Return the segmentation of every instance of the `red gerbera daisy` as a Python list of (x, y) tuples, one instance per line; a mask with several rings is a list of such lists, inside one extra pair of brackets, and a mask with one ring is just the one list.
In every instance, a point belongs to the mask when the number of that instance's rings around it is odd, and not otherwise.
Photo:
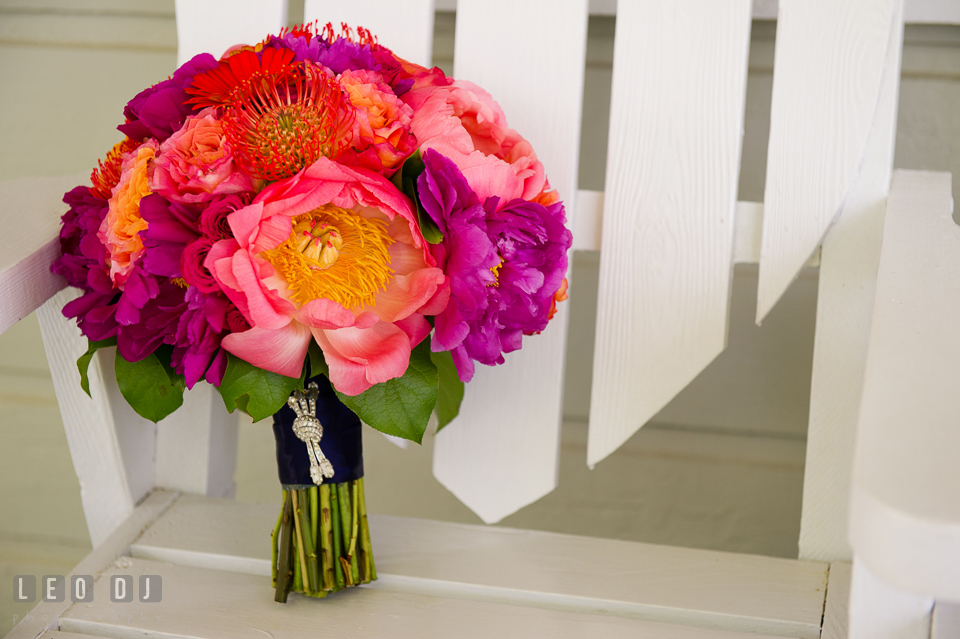
[(234, 95), (250, 82), (266, 76), (281, 74), (293, 65), (294, 52), (288, 49), (267, 47), (259, 54), (251, 50), (242, 50), (221, 60), (217, 67), (194, 77), (192, 84), (184, 90), (193, 97), (186, 102), (200, 108), (226, 105), (233, 102)]

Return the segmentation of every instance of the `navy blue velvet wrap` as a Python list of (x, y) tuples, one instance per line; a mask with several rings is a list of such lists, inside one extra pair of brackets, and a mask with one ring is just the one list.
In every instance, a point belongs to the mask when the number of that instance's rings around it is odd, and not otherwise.
[[(350, 409), (340, 402), (326, 377), (322, 375), (308, 379), (318, 384), (319, 390), (316, 415), (323, 427), (323, 434), (319, 446), (336, 471), (333, 478), (325, 479), (325, 483), (335, 484), (355, 480), (363, 476), (362, 441), (361, 421)], [(314, 485), (310, 475), (310, 464), (306, 444), (294, 434), (292, 426), (297, 414), (287, 404), (273, 416), (277, 451), (278, 472), (281, 485)]]

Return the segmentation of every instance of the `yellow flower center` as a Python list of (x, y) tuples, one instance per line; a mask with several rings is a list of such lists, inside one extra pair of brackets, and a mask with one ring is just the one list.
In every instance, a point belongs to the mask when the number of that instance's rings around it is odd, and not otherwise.
[(392, 274), (388, 249), (394, 240), (388, 235), (385, 222), (366, 218), (356, 212), (328, 205), (293, 218), (293, 229), (288, 239), (277, 248), (262, 252), (260, 256), (274, 266), (279, 276), (286, 282), (292, 300), (299, 306), (315, 299), (330, 299), (349, 309), (365, 306), (375, 306), (375, 295), (384, 290)]
[(494, 276), (494, 281), (486, 286), (499, 287), (499, 270), (502, 266), (504, 262), (503, 257), (498, 255), (499, 260), (498, 264), (490, 269)]

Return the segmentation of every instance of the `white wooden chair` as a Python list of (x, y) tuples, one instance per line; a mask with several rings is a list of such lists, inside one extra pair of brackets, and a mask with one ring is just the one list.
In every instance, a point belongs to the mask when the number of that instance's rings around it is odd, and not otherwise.
[[(47, 269), (57, 253), (58, 199), (82, 178), (41, 178), (0, 183), (0, 237), (30, 238), (6, 249), (0, 260), (0, 331), (37, 308), (94, 550), (74, 571), (106, 582), (111, 574), (162, 574), (162, 603), (111, 603), (104, 593), (89, 604), (43, 603), (7, 637), (296, 637), (319, 633), (349, 637), (628, 636), (727, 638), (767, 636), (836, 637), (849, 637), (946, 637), (960, 629), (960, 542), (960, 473), (956, 464), (960, 341), (952, 324), (960, 311), (960, 231), (952, 223), (949, 175), (891, 172), (905, 0), (780, 0), (765, 203), (736, 202), (751, 15), (771, 8), (748, 0), (619, 0), (607, 179), (604, 194), (576, 191), (588, 0), (458, 0), (455, 75), (478, 83), (498, 98), (512, 125), (532, 141), (569, 210), (577, 250), (601, 249), (601, 279), (587, 463), (598, 464), (668, 402), (724, 349), (733, 262), (760, 262), (758, 320), (763, 318), (803, 266), (819, 256), (820, 286), (799, 560), (789, 560), (386, 517), (372, 518), (379, 576), (375, 585), (322, 602), (295, 597), (282, 609), (270, 597), (267, 536), (277, 511), (218, 498), (231, 496), (237, 433), (210, 388), (189, 392), (183, 409), (155, 427), (134, 415), (118, 394), (109, 359), (95, 358), (90, 368), (92, 400), (81, 393), (74, 363), (86, 344), (59, 311), (72, 294)], [(549, 329), (498, 369), (478, 371), (457, 422), (437, 436), (434, 463), (435, 477), (489, 523), (498, 521), (556, 487), (566, 315), (563, 309)], [(286, 21), (286, 0), (177, 0), (180, 60), (277, 31)], [(306, 19), (364, 24), (404, 57), (428, 64), (435, 2), (305, 0)]]

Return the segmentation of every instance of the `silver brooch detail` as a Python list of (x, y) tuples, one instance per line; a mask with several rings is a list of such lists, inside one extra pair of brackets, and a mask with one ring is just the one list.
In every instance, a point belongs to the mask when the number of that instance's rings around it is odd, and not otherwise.
[(287, 401), (290, 408), (294, 410), (297, 416), (292, 426), (295, 435), (307, 445), (311, 468), (310, 473), (313, 482), (317, 485), (322, 485), (324, 478), (331, 478), (335, 475), (333, 467), (320, 448), (319, 444), (323, 434), (323, 428), (316, 416), (316, 404), (319, 393), (319, 388), (315, 382), (311, 382), (305, 390), (295, 390)]

